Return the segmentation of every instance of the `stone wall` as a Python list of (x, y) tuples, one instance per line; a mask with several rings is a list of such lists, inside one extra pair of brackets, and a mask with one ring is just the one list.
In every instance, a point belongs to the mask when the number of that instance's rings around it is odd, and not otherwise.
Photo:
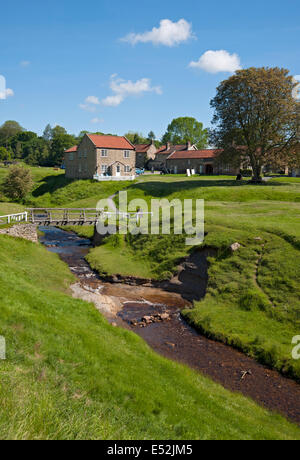
[[(124, 153), (125, 149), (120, 150), (116, 149), (107, 149), (107, 156), (103, 158), (101, 153), (103, 149), (97, 149), (97, 171), (100, 176), (103, 173), (101, 169), (103, 165), (110, 167), (110, 173), (113, 177), (117, 175), (117, 167), (119, 167), (120, 176), (135, 176), (136, 154), (135, 150), (127, 150), (129, 153), (129, 158), (126, 158)], [(125, 166), (128, 166), (130, 170), (128, 171), (125, 170)]]
[(185, 174), (188, 169), (194, 169), (196, 174), (211, 175), (217, 174), (232, 175), (237, 175), (240, 169), (241, 168), (232, 167), (231, 165), (223, 166), (217, 164), (213, 158), (208, 159), (171, 159), (167, 160), (166, 164), (168, 169), (173, 173), (178, 174)]
[(92, 179), (96, 171), (97, 164), (96, 161), (96, 149), (94, 145), (88, 137), (84, 136), (76, 152), (65, 153), (65, 157), (66, 177), (73, 179)]
[(18, 225), (15, 225), (11, 227), (2, 229), (0, 228), (0, 235), (5, 234), (14, 237), (22, 238), (30, 241), (36, 243), (38, 242), (37, 226), (32, 224), (22, 224)]

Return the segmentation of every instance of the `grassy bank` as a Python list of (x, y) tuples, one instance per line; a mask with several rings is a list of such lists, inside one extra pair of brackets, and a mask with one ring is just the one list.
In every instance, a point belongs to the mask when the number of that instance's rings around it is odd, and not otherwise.
[(6, 338), (7, 348), (7, 360), (0, 363), (1, 375), (0, 398), (0, 439), (229, 439), (300, 439), (300, 430), (277, 415), (273, 415), (242, 396), (233, 394), (184, 366), (169, 361), (157, 355), (139, 338), (131, 332), (112, 327), (90, 304), (68, 296), (68, 287), (73, 278), (68, 269), (55, 255), (38, 246), (28, 242), (0, 236), (1, 263), (0, 268), (0, 283), (1, 305), (0, 334)]
[[(241, 183), (230, 177), (223, 177), (145, 176), (134, 183), (98, 183), (91, 181), (67, 181), (62, 173), (44, 168), (32, 168), (36, 187), (27, 201), (33, 205), (44, 206), (95, 207), (98, 200), (110, 196), (118, 190), (127, 188), (128, 200), (142, 198), (149, 204), (153, 198), (182, 199), (205, 199), (205, 228), (207, 235), (204, 243), (218, 248), (218, 256), (210, 265), (208, 296), (201, 302), (196, 303), (193, 311), (186, 312), (187, 319), (208, 335), (234, 345), (267, 364), (294, 377), (300, 378), (300, 362), (291, 359), (291, 338), (300, 333), (300, 275), (299, 266), (300, 236), (300, 178), (277, 177), (261, 185), (250, 185), (245, 181)], [(169, 279), (176, 270), (179, 260), (188, 254), (191, 248), (187, 247), (182, 236), (166, 235), (158, 236), (136, 235), (123, 237), (110, 236), (101, 247), (93, 249), (88, 256), (89, 263), (102, 274), (115, 274), (160, 280)], [(72, 228), (84, 237), (92, 237), (91, 227)], [(227, 251), (228, 245), (238, 241), (243, 247), (233, 255)], [(18, 204), (1, 203), (4, 211), (21, 209)]]
[[(31, 172), (34, 184), (32, 192), (27, 195), (23, 203), (28, 207), (63, 207), (78, 208), (76, 207), (96, 208), (97, 204), (100, 199), (106, 198), (112, 195), (119, 190), (128, 187), (133, 182), (105, 182), (101, 183), (91, 180), (74, 180), (66, 179), (64, 171), (51, 168), (37, 167), (30, 167), (24, 164), (24, 167), (29, 168)], [(2, 182), (10, 168), (0, 168), (0, 189)], [(3, 194), (0, 194), (0, 202), (8, 201)]]
[[(196, 302), (194, 310), (185, 312), (186, 318), (195, 326), (210, 336), (241, 349), (258, 360), (295, 378), (300, 379), (300, 362), (291, 359), (292, 338), (300, 333), (300, 272), (299, 268), (300, 234), (300, 179), (279, 177), (263, 185), (239, 185), (229, 180), (211, 178), (212, 180), (175, 178), (147, 178), (129, 188), (129, 198), (144, 198), (149, 204), (152, 198), (205, 198), (205, 230), (207, 234), (204, 244), (218, 249), (218, 256), (211, 261), (207, 296), (202, 302)], [(174, 235), (152, 236), (143, 235), (121, 238), (109, 237), (104, 245), (91, 251), (88, 262), (102, 273), (128, 275), (128, 266), (134, 276), (158, 279), (170, 278), (175, 271), (179, 258), (189, 254), (190, 248), (186, 246), (183, 237)], [(241, 243), (241, 249), (233, 254), (228, 249), (231, 244), (236, 242)]]

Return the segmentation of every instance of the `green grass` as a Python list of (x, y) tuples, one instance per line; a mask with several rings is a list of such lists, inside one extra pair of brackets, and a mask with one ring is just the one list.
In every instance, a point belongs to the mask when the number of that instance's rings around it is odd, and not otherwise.
[[(24, 201), (25, 207), (45, 207), (96, 208), (99, 200), (110, 196), (122, 188), (125, 188), (132, 184), (132, 182), (98, 182), (91, 180), (76, 180), (66, 179), (64, 171), (57, 171), (53, 168), (31, 167), (24, 165), (29, 168), (33, 177), (34, 185), (32, 192), (28, 195)], [(8, 168), (0, 168), (0, 185), (9, 170)], [(5, 196), (1, 195), (0, 200), (5, 201)]]
[[(187, 318), (197, 327), (209, 335), (239, 348), (273, 367), (294, 377), (300, 378), (300, 363), (291, 359), (291, 338), (300, 333), (300, 285), (299, 262), (300, 240), (300, 178), (277, 177), (262, 185), (251, 185), (246, 181), (238, 182), (229, 176), (196, 177), (143, 175), (136, 183), (99, 183), (92, 181), (67, 181), (63, 173), (44, 168), (32, 168), (36, 188), (26, 200), (32, 205), (42, 206), (95, 207), (98, 200), (109, 196), (121, 189), (128, 188), (128, 199), (144, 198), (150, 206), (152, 198), (205, 199), (205, 229), (208, 234), (204, 243), (218, 248), (219, 256), (210, 265), (208, 296), (201, 302), (196, 303), (193, 311), (186, 312)], [(103, 246), (93, 249), (88, 256), (89, 263), (102, 274), (117, 274), (142, 278), (169, 279), (176, 270), (179, 260), (189, 253), (182, 236), (165, 236), (129, 235), (124, 238), (109, 237)], [(14, 212), (23, 206), (5, 202), (0, 204), (0, 210)], [(230, 244), (237, 241), (243, 245), (240, 251), (233, 256), (226, 250)], [(91, 227), (72, 228), (84, 237), (92, 237)], [(262, 242), (254, 240), (255, 236), (262, 238)], [(3, 175), (4, 170), (0, 168), (0, 180)]]
[[(300, 272), (299, 268), (300, 244), (300, 179), (279, 177), (263, 185), (239, 184), (229, 179), (219, 178), (208, 178), (156, 177), (148, 176), (128, 189), (129, 199), (142, 198), (150, 204), (152, 198), (195, 198), (205, 198), (205, 230), (208, 234), (203, 245), (216, 247), (219, 255), (210, 262), (208, 294), (202, 302), (196, 302), (193, 310), (185, 312), (186, 318), (195, 326), (210, 336), (241, 349), (258, 360), (292, 377), (300, 379), (300, 362), (291, 358), (292, 338), (300, 333)], [(170, 278), (175, 271), (180, 258), (188, 254), (191, 248), (185, 246), (183, 237), (171, 235), (153, 236), (138, 235), (126, 237), (121, 247), (113, 244), (114, 237), (107, 238), (105, 245), (90, 252), (89, 260), (93, 267), (100, 270), (103, 264), (107, 273), (127, 274), (128, 267), (135, 264), (132, 273), (139, 277), (144, 277), (144, 269), (148, 268), (148, 275), (155, 279)], [(237, 253), (231, 254), (228, 248), (233, 242), (238, 242), (243, 246)]]
[(1, 375), (0, 398), (0, 439), (222, 439), (300, 439), (300, 429), (278, 416), (270, 413), (241, 395), (231, 393), (215, 383), (186, 367), (167, 360), (154, 353), (138, 336), (126, 330), (112, 327), (96, 310), (93, 305), (72, 298), (68, 293), (68, 286), (74, 280), (68, 268), (59, 258), (38, 245), (5, 236), (0, 236), (1, 263), (0, 268), (0, 285), (1, 305), (0, 334), (6, 338), (7, 348), (7, 360), (0, 362)]

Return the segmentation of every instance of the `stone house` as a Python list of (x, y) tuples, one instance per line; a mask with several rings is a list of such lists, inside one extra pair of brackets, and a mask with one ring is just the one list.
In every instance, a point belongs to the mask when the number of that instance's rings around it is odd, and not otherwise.
[(85, 134), (80, 144), (65, 151), (65, 161), (64, 159), (66, 177), (74, 179), (93, 179), (101, 181), (112, 180), (135, 180), (135, 175), (136, 153), (134, 145), (125, 137), (103, 135)]
[(152, 168), (156, 169), (161, 170), (167, 167), (167, 163), (166, 162), (168, 157), (172, 154), (179, 151), (190, 151), (195, 150), (198, 148), (196, 146), (191, 144), (191, 142), (187, 142), (186, 144), (178, 145), (172, 145), (168, 143), (157, 150), (154, 160), (149, 161), (149, 166), (150, 170)]
[(150, 142), (152, 143), (146, 144), (139, 144), (135, 145), (136, 155), (136, 167), (139, 168), (145, 168), (150, 160), (154, 160), (156, 155), (157, 149), (154, 143), (154, 141)]
[(166, 160), (166, 167), (171, 173), (178, 174), (185, 174), (189, 168), (189, 170), (194, 170), (196, 174), (205, 175), (216, 175), (220, 174), (229, 175), (237, 175), (241, 169), (230, 165), (221, 165), (216, 162), (217, 157), (223, 152), (219, 149), (204, 149), (202, 150), (176, 151), (169, 155)]

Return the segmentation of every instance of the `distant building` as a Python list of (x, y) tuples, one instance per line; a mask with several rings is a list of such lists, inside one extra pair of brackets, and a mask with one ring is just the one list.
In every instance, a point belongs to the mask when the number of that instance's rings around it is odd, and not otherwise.
[(293, 170), (292, 168), (291, 175), (293, 177), (300, 177), (300, 168), (294, 168)]
[(135, 145), (136, 155), (136, 167), (139, 168), (145, 168), (150, 160), (154, 160), (156, 155), (157, 149), (154, 143), (154, 141), (150, 142), (152, 143), (146, 144), (141, 144)]
[(85, 134), (80, 144), (65, 151), (65, 157), (64, 161), (66, 177), (74, 179), (95, 179), (100, 181), (113, 180), (135, 180), (136, 153), (134, 145), (125, 137), (102, 135)]
[(185, 174), (189, 168), (189, 171), (194, 170), (195, 174), (206, 175), (216, 175), (220, 174), (229, 175), (235, 175), (240, 172), (240, 168), (234, 167), (231, 165), (220, 164), (216, 161), (218, 157), (222, 152), (222, 149), (203, 149), (201, 150), (195, 150), (175, 151), (168, 156), (166, 160), (166, 167), (171, 173), (178, 174)]
[(172, 145), (169, 143), (159, 148), (156, 153), (154, 160), (149, 161), (149, 165), (150, 169), (152, 168), (160, 170), (166, 168), (166, 161), (169, 156), (173, 153), (179, 151), (188, 151), (195, 150), (198, 148), (194, 145), (193, 145), (189, 142), (185, 143), (187, 144), (177, 145)]

